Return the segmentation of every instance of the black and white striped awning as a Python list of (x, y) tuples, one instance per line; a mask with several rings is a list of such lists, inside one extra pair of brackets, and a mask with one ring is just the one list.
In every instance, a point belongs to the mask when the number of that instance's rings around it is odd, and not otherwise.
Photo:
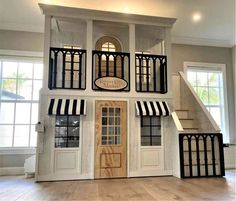
[(49, 105), (48, 108), (48, 114), (51, 115), (86, 115), (86, 100), (80, 99), (50, 99)]
[(136, 114), (139, 116), (169, 116), (170, 114), (170, 110), (168, 105), (167, 102), (163, 101), (137, 101), (135, 102), (136, 110)]

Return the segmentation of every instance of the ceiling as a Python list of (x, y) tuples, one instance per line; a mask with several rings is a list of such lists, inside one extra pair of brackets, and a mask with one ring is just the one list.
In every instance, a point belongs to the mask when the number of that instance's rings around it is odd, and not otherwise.
[[(187, 44), (204, 45), (230, 47), (236, 44), (235, 40), (236, 28), (235, 22), (236, 14), (235, 15), (236, 5), (235, 0), (153, 0), (92, 0), (0, 0), (0, 29), (26, 31), (39, 32), (43, 32), (44, 22), (44, 18), (38, 6), (38, 3), (44, 3), (75, 7), (85, 8), (110, 11), (123, 12), (138, 14), (157, 16), (178, 18), (174, 26), (172, 32), (172, 38), (175, 43)], [(199, 13), (202, 19), (196, 23), (192, 19), (192, 15), (195, 13)]]

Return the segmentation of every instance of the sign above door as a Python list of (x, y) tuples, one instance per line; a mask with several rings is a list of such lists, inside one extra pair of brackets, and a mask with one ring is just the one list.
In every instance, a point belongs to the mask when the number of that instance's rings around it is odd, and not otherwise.
[(95, 80), (95, 85), (99, 88), (113, 91), (116, 90), (121, 90), (127, 87), (128, 84), (126, 80), (116, 77), (112, 77), (106, 76), (108, 77), (102, 77)]

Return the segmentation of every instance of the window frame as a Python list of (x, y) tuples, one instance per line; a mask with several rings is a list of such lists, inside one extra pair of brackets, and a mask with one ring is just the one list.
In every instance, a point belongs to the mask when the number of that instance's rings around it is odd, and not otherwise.
[[(223, 139), (224, 143), (228, 143), (230, 142), (229, 127), (229, 122), (228, 103), (227, 87), (226, 70), (226, 64), (217, 63), (213, 63), (195, 62), (186, 62), (188, 61), (184, 62), (184, 74), (186, 77), (187, 79), (187, 72), (189, 68), (193, 68), (197, 69), (197, 68), (205, 70), (214, 71), (218, 71), (222, 72), (222, 76), (223, 84), (222, 82), (223, 90), (223, 111), (223, 118), (225, 131), (225, 135), (222, 131), (223, 137)], [(203, 105), (205, 106), (204, 102)], [(220, 129), (222, 130), (221, 127)]]
[[(35, 153), (35, 148), (37, 147), (37, 143), (35, 146), (31, 146), (30, 140), (31, 136), (30, 132), (34, 126), (37, 122), (33, 123), (32, 120), (32, 104), (40, 104), (39, 99), (38, 100), (34, 100), (32, 95), (34, 90), (33, 89), (33, 84), (32, 86), (31, 99), (29, 100), (16, 100), (18, 99), (12, 100), (0, 100), (1, 103), (13, 103), (14, 105), (14, 120), (12, 124), (0, 124), (3, 125), (14, 125), (12, 126), (19, 125), (28, 125), (32, 128), (29, 128), (29, 139), (28, 146), (13, 146), (14, 142), (14, 135), (13, 133), (12, 142), (12, 146), (4, 147), (0, 147), (0, 155), (3, 154), (13, 154), (11, 153), (18, 154), (31, 154)], [(0, 65), (2, 65), (2, 62), (9, 62), (26, 63), (40, 64), (43, 66), (42, 73), (42, 78), (40, 79), (34, 79), (34, 77), (27, 79), (28, 80), (32, 80), (30, 81), (34, 82), (34, 80), (40, 80), (42, 83), (42, 87), (43, 89), (43, 85), (44, 69), (43, 56), (42, 52), (19, 51), (9, 50), (1, 50), (0, 48), (0, 59), (1, 63)], [(15, 108), (16, 110), (16, 104), (19, 103), (30, 103), (30, 122), (27, 124), (15, 124), (16, 113)], [(2, 66), (1, 67), (1, 73), (2, 71)], [(0, 82), (0, 87), (2, 86)], [(16, 80), (19, 78), (15, 78)], [(14, 132), (15, 128), (13, 131)]]
[[(143, 118), (148, 117), (151, 121), (149, 122), (152, 122), (151, 118), (154, 117), (152, 116), (140, 116), (140, 139), (139, 137), (140, 141), (139, 146), (142, 148), (147, 148), (162, 147), (163, 145), (163, 137), (164, 139), (163, 132), (163, 127), (162, 118), (161, 116), (153, 116), (155, 117), (160, 119), (160, 125), (154, 125), (153, 127), (151, 123), (148, 125), (143, 126), (142, 121), (143, 123)], [(159, 145), (151, 145), (153, 144), (147, 145), (142, 145), (142, 137), (149, 137), (153, 138), (153, 135), (143, 136), (142, 135), (142, 127), (148, 127), (150, 129), (155, 128), (159, 128), (160, 130), (160, 135), (155, 136), (158, 137), (162, 138), (161, 139), (160, 142), (162, 143)]]
[[(79, 117), (79, 146), (77, 147), (57, 147), (55, 146), (56, 140), (55, 142), (56, 136), (56, 127), (67, 127), (68, 130), (68, 125), (68, 124), (65, 126), (56, 126), (57, 115), (56, 117), (55, 115), (54, 122), (55, 122), (54, 126), (54, 130), (53, 145), (54, 150), (76, 150), (81, 148), (82, 142), (81, 144), (82, 140), (82, 126), (83, 124), (81, 123), (82, 119), (82, 115), (58, 115), (59, 117), (63, 117), (61, 116), (67, 117), (67, 122), (68, 122), (68, 118), (72, 116), (75, 117)], [(73, 127), (74, 126), (69, 126), (69, 127)], [(68, 137), (68, 132), (67, 135)]]

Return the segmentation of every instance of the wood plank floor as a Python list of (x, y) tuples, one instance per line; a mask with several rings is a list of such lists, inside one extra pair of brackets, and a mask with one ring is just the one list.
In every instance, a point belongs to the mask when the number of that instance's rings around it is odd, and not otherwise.
[(154, 200), (163, 201), (199, 201), (203, 200), (220, 201), (236, 201), (236, 170), (228, 170), (226, 173), (226, 177), (222, 178), (212, 178), (186, 179), (182, 180), (174, 177), (157, 177), (141, 178), (119, 179), (94, 180), (78, 181), (49, 182), (35, 183), (33, 179), (24, 179), (24, 177), (0, 177), (0, 201), (71, 201), (82, 200), (91, 201), (95, 200), (134, 201), (134, 200), (141, 201), (150, 201)]

